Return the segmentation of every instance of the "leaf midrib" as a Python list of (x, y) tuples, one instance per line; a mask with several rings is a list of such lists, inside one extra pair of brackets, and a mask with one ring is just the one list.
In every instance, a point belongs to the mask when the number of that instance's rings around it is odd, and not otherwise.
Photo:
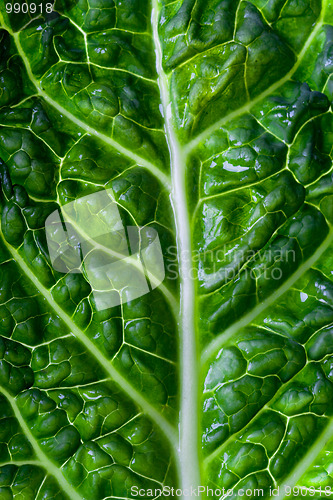
[[(285, 77), (280, 80), (247, 105), (226, 116), (221, 120), (213, 125), (203, 133), (198, 136), (185, 146), (183, 150), (185, 154), (184, 157), (192, 151), (198, 144), (228, 121), (245, 113), (256, 103), (269, 95), (291, 78), (298, 68), (302, 59), (317, 33), (323, 24), (324, 14), (327, 4), (327, 0), (324, 0), (321, 15), (300, 54), (295, 65)], [(54, 107), (62, 113), (66, 115), (72, 121), (77, 124), (86, 131), (91, 133), (118, 150), (126, 156), (129, 157), (146, 168), (164, 182), (162, 175), (165, 175), (154, 165), (144, 160), (106, 136), (98, 133), (85, 124), (62, 108), (45, 93), (40, 90), (38, 86), (38, 82), (33, 77), (29, 64), (18, 39), (18, 35), (11, 33), (19, 45), (21, 50), (20, 54), (27, 68), (29, 76), (35, 85), (40, 95)], [(226, 333), (228, 339), (234, 334), (229, 331), (232, 329), (236, 331), (242, 320), (225, 331), (223, 335), (223, 342), (226, 338)], [(286, 290), (282, 290), (273, 300), (274, 293), (269, 298), (269, 302), (264, 310)], [(255, 318), (248, 318), (251, 315), (247, 315), (242, 319), (246, 319), (246, 324)], [(167, 176), (165, 185), (170, 189), (170, 182)], [(255, 317), (262, 312), (257, 306)], [(329, 235), (330, 239), (327, 248), (332, 240), (332, 230)], [(35, 283), (36, 277), (31, 273), (33, 278), (28, 277)], [(157, 5), (156, 0), (152, 0), (154, 4)], [(158, 418), (162, 418), (158, 413)], [(317, 251), (324, 245), (322, 244)], [(101, 356), (100, 352), (97, 359)], [(95, 349), (99, 352), (95, 345)], [(301, 266), (298, 271), (303, 267)], [(22, 260), (25, 266), (25, 262)], [(283, 288), (282, 286), (279, 291)]]
[(171, 180), (172, 184), (171, 199), (176, 228), (176, 236), (180, 282), (180, 310), (178, 327), (180, 374), (179, 378), (180, 400), (179, 423), (179, 451), (178, 458), (180, 486), (185, 497), (187, 492), (200, 485), (200, 445), (199, 394), (198, 345), (195, 318), (195, 288), (192, 273), (192, 251), (191, 228), (187, 195), (186, 169), (187, 157), (177, 138), (176, 128), (172, 113), (172, 105), (169, 87), (169, 77), (165, 72), (163, 66), (163, 51), (159, 33), (159, 0), (152, 0), (152, 15), (151, 19), (156, 57), (156, 68), (165, 125), (165, 133), (169, 147), (171, 162)]
[[(13, 32), (5, 22), (1, 12), (0, 13), (0, 24), (13, 36), (18, 52), (22, 59), (30, 80), (36, 88), (38, 94), (46, 100), (52, 106), (74, 123), (87, 132), (97, 137), (137, 163), (139, 165), (147, 169), (164, 184), (165, 187), (169, 192), (172, 188), (170, 177), (153, 164), (132, 152), (116, 141), (90, 127), (64, 108), (51, 98), (40, 87), (32, 72), (29, 62), (19, 40), (19, 34)], [(243, 106), (228, 114), (213, 124), (186, 144), (183, 148), (184, 156), (188, 156), (199, 144), (228, 122), (250, 111), (252, 107), (266, 97), (270, 95), (285, 83), (291, 79), (299, 67), (309, 47), (320, 29), (324, 24), (324, 20), (328, 4), (328, 0), (323, 0), (321, 13), (313, 29), (298, 56), (296, 62), (289, 72), (282, 78), (270, 86), (267, 90), (263, 92)], [(156, 0), (152, 0), (154, 5)]]

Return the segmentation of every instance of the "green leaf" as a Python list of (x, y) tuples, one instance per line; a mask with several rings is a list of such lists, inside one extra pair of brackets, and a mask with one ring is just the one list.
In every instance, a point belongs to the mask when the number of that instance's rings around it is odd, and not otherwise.
[(331, 104), (333, 96), (333, 3), (329, 0), (58, 0), (53, 4), (0, 1), (0, 126), (0, 421), (0, 498), (30, 500), (106, 500), (165, 496), (232, 498), (328, 497), (333, 491), (333, 121)]

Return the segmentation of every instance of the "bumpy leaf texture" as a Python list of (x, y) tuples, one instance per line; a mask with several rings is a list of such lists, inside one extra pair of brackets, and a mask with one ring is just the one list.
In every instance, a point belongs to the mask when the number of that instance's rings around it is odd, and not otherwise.
[[(329, 0), (64, 0), (56, 4), (52, 15), (7, 12), (6, 2), (1, 0), (0, 126), (1, 185), (0, 302), (0, 500), (96, 500), (135, 497), (139, 488), (144, 498), (158, 497), (155, 488), (182, 488), (184, 496), (200, 485), (218, 490), (209, 497), (226, 498), (289, 496), (290, 487), (304, 486), (303, 495), (319, 499), (333, 487), (333, 179), (332, 159), (333, 125), (331, 105), (333, 94), (333, 3)], [(60, 265), (52, 261), (46, 228), (48, 220), (68, 205), (80, 236)], [(120, 226), (139, 230), (138, 252), (129, 258), (118, 281), (101, 263), (111, 263), (114, 241), (125, 243), (108, 207), (97, 201), (109, 196)], [(163, 277), (150, 273), (151, 283), (148, 292), (135, 297), (125, 288), (134, 276), (145, 278), (139, 246), (147, 248), (156, 235), (163, 253)], [(52, 233), (61, 257), (61, 235), (70, 228), (60, 217)], [(105, 279), (119, 299), (110, 303)], [(80, 242), (88, 240), (88, 247), (83, 252)], [(157, 256), (148, 253), (146, 264)]]

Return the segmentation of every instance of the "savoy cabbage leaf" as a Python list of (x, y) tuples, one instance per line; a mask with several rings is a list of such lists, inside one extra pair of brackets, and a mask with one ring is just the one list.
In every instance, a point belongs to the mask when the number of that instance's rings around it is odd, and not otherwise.
[(23, 10), (23, 2), (0, 0), (0, 124), (1, 190), (0, 292), (0, 500), (95, 500), (157, 497), (160, 489), (175, 495), (223, 498), (301, 496), (293, 487), (302, 486), (302, 497), (319, 498), (333, 494), (333, 153), (333, 3), (326, 0), (59, 0), (50, 14), (45, 11), (45, 2)]

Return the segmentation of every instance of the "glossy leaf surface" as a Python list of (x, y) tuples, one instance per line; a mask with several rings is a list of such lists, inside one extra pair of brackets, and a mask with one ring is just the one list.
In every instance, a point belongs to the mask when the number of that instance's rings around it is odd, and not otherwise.
[[(303, 496), (322, 498), (321, 490), (333, 491), (333, 117), (333, 4), (328, 0), (100, 0), (56, 1), (53, 14), (12, 13), (1, 0), (0, 121), (1, 190), (0, 292), (0, 499), (97, 500), (120, 498), (155, 498), (162, 487), (182, 489), (184, 496), (200, 485), (214, 489), (214, 498), (257, 497), (271, 498), (274, 487), (283, 499), (293, 487), (304, 486)], [(121, 257), (125, 259), (114, 272), (108, 268)]]

